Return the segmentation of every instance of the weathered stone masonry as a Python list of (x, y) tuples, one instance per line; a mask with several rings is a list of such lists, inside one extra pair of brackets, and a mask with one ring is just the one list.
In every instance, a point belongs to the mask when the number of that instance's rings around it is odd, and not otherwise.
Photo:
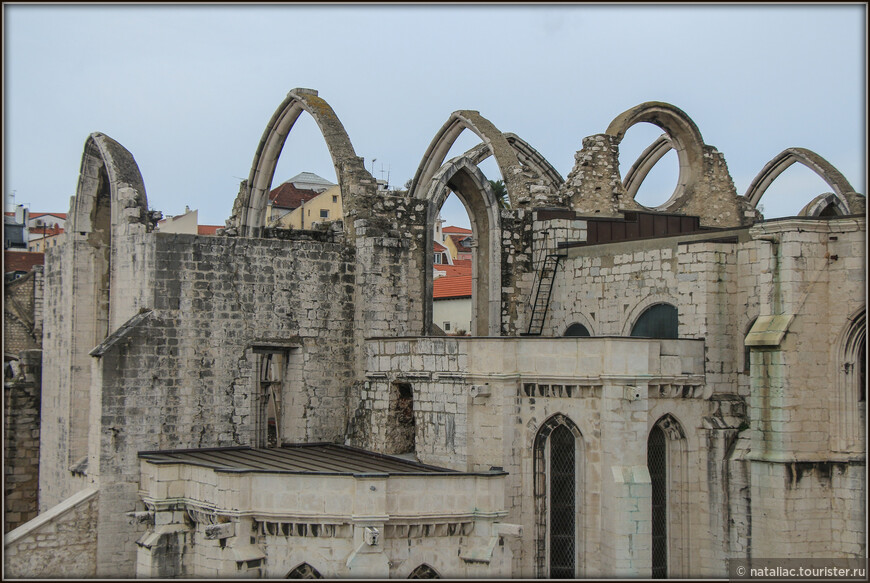
[[(101, 133), (87, 139), (68, 242), (46, 254), (43, 349), (39, 504), (48, 525), (56, 508), (87, 513), (94, 525), (82, 570), (98, 576), (396, 576), (548, 577), (560, 573), (583, 577), (722, 577), (730, 557), (860, 557), (866, 554), (865, 485), (865, 201), (834, 168), (809, 150), (789, 149), (763, 169), (746, 196), (737, 195), (722, 154), (704, 142), (692, 119), (670, 104), (648, 102), (617, 116), (604, 133), (586, 138), (566, 181), (528, 144), (471, 110), (454, 111), (426, 150), (409, 192), (379, 192), (332, 109), (311, 89), (294, 89), (269, 121), (224, 232), (214, 237), (155, 233), (139, 171), (129, 151)], [(269, 229), (261, 223), (265, 201), (284, 140), (301, 113), (311, 114), (324, 134), (343, 194), (344, 219), (305, 231)], [(469, 207), (476, 241), (473, 272), (473, 338), (435, 337), (431, 314), (432, 220), (451, 190)], [(274, 472), (267, 467), (212, 469), (159, 456), (281, 456), (284, 444), (336, 443), (365, 448), (368, 460), (389, 453), (454, 471), (449, 479), (433, 476), (444, 469), (419, 466), (420, 476), (331, 472), (330, 477)], [(799, 217), (764, 222), (755, 207), (771, 180), (795, 160), (815, 170), (833, 189), (810, 202)], [(654, 210), (632, 199), (648, 170), (671, 147), (679, 154), (680, 178), (671, 199)], [(665, 131), (623, 178), (618, 171), (619, 142), (627, 129), (639, 122), (653, 122)], [(27, 524), (12, 533), (13, 571), (36, 576), (52, 575), (52, 567), (20, 562), (38, 527)], [(494, 155), (507, 188), (511, 208), (500, 208), (478, 163)], [(464, 129), (478, 134), (484, 143), (448, 161), (445, 156)], [(550, 509), (570, 518), (557, 541)], [(573, 324), (583, 326), (590, 338), (561, 337)], [(428, 492), (437, 507), (421, 504), (408, 488)], [(551, 487), (557, 473), (572, 492), (567, 497)], [(536, 303), (537, 290), (552, 286), (548, 302)]]

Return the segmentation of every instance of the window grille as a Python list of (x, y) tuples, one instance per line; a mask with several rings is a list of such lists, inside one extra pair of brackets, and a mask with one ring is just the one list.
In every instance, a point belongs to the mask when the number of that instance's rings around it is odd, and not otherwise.
[(631, 337), (640, 337), (666, 339), (674, 339), (678, 338), (678, 309), (672, 305), (663, 303), (654, 305), (645, 310), (633, 327), (631, 333)]
[(648, 465), (651, 481), (652, 491), (651, 495), (652, 545), (652, 578), (667, 578), (667, 572), (667, 464), (667, 441), (663, 430), (656, 424), (650, 433), (648, 441)]
[(287, 574), (286, 578), (291, 579), (319, 579), (323, 577), (317, 570), (307, 563), (302, 563)]
[(550, 562), (550, 578), (574, 578), (575, 572), (575, 437), (566, 426), (560, 425), (554, 429), (550, 437)]
[(563, 336), (570, 337), (589, 337), (590, 334), (587, 328), (582, 324), (578, 323), (574, 323), (567, 328)]
[(440, 577), (434, 569), (428, 565), (423, 564), (414, 569), (407, 579), (439, 579)]

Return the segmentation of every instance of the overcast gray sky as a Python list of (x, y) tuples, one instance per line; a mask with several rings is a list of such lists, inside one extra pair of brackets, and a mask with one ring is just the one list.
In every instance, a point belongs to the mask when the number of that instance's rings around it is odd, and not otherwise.
[[(864, 4), (740, 6), (570, 5), (530, 6), (327, 5), (213, 6), (53, 5), (4, 4), (4, 192), (35, 211), (67, 211), (77, 183), (83, 145), (89, 134), (99, 130), (123, 144), (138, 161), (151, 207), (168, 215), (182, 214), (186, 205), (199, 210), (200, 224), (223, 224), (231, 211), (240, 180), (248, 176), (253, 156), (267, 122), (292, 87), (314, 88), (335, 110), (367, 168), (397, 187), (413, 176), (429, 143), (453, 110), (476, 109), (503, 131), (519, 134), (567, 177), (583, 137), (603, 132), (616, 115), (644, 101), (666, 101), (684, 110), (697, 124), (706, 142), (724, 153), (739, 195), (769, 160), (787, 147), (809, 147), (837, 167), (859, 192), (866, 193), (866, 8)], [(288, 138), (273, 184), (308, 170), (336, 181), (324, 141), (310, 116), (303, 115)], [(762, 199), (767, 217), (793, 215), (816, 195), (830, 190), (816, 175), (797, 164), (786, 171)], [(668, 199), (676, 182), (676, 160), (672, 153), (659, 163), (640, 191), (648, 205)], [(623, 173), (661, 130), (642, 123), (629, 130), (620, 152)], [(464, 150), (478, 141), (466, 130), (454, 151)], [(494, 163), (483, 168), (490, 179), (499, 179)]]

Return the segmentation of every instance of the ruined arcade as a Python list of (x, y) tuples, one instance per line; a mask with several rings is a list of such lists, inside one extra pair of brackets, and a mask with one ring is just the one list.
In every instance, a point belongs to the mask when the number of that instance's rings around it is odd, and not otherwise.
[[(456, 110), (436, 132), (407, 191), (380, 191), (330, 105), (312, 89), (291, 90), (268, 122), (224, 229), (215, 237), (158, 232), (134, 155), (103, 133), (87, 137), (64, 244), (46, 252), (42, 298), (42, 388), (39, 469), (39, 515), (5, 536), (6, 576), (196, 577), (538, 577), (725, 577), (728, 558), (866, 557), (865, 197), (818, 154), (800, 147), (787, 149), (761, 169), (745, 194), (737, 193), (724, 159), (685, 112), (667, 103), (647, 102), (618, 115), (602, 132), (585, 138), (566, 179), (523, 138), (501, 130), (477, 111)], [(295, 122), (302, 114), (312, 116), (325, 138), (340, 189), (344, 217), (303, 230), (270, 228), (264, 218), (278, 157)], [(471, 337), (445, 336), (432, 321), (433, 229), (439, 208), (452, 191), (465, 203), (474, 235)], [(757, 206), (767, 188), (793, 162), (810, 167), (830, 186), (795, 217), (765, 221)], [(651, 168), (672, 149), (680, 166), (677, 188), (663, 205), (648, 209), (634, 199)], [(619, 143), (630, 127), (646, 121), (664, 131), (623, 177), (619, 172)], [(478, 164), (493, 156), (511, 204), (502, 208)], [(481, 138), (481, 145), (447, 160), (453, 142), (467, 129)]]

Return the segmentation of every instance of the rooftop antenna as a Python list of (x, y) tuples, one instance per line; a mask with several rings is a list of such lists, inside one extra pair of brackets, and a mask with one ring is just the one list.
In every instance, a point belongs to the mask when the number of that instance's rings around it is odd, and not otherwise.
[(372, 161), (372, 171), (371, 169), (372, 175), (374, 172), (374, 164), (377, 160), (377, 158), (373, 158)]

